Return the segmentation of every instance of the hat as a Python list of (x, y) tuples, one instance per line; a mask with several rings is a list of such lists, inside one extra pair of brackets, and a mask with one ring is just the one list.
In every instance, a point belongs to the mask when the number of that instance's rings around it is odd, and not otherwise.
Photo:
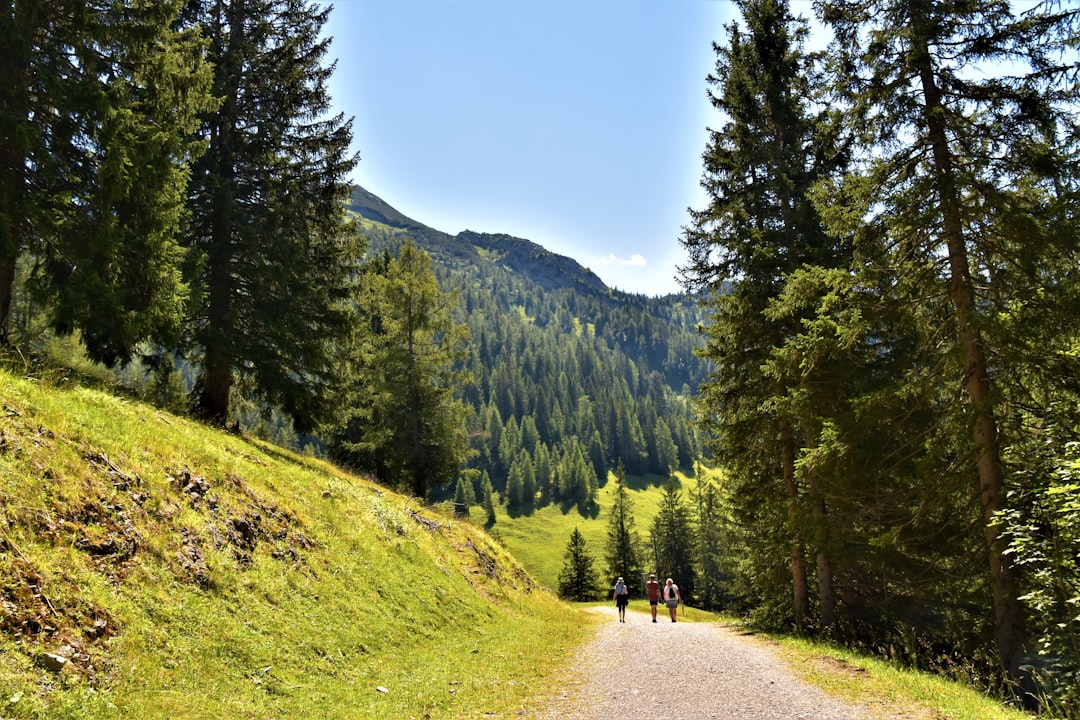
[(621, 577), (619, 577), (617, 581), (619, 582), (623, 582), (625, 580)]

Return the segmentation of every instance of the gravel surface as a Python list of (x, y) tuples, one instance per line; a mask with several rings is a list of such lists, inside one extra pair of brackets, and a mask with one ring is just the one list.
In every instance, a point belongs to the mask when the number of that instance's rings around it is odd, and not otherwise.
[(627, 611), (625, 623), (619, 623), (614, 606), (591, 609), (611, 619), (599, 628), (597, 637), (584, 648), (574, 677), (564, 681), (561, 695), (545, 702), (546, 707), (528, 716), (548, 720), (707, 720), (854, 720), (860, 717), (859, 708), (843, 704), (797, 678), (767, 646), (712, 623), (672, 622), (665, 608), (660, 608), (656, 625), (647, 614)]

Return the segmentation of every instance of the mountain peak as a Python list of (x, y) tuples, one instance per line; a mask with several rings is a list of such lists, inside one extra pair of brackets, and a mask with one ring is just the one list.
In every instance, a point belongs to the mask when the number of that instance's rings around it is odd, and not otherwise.
[(348, 209), (365, 218), (403, 232), (435, 259), (478, 262), (489, 261), (528, 278), (548, 291), (569, 289), (601, 296), (609, 296), (620, 291), (609, 289), (596, 274), (573, 259), (552, 252), (529, 240), (500, 233), (484, 233), (467, 230), (455, 235), (436, 230), (403, 214), (374, 194), (359, 186), (355, 186)]

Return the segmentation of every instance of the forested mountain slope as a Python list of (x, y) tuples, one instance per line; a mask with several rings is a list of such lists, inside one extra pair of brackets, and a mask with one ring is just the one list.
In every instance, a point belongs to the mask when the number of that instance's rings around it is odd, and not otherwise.
[(360, 217), (373, 253), (399, 247), (408, 237), (431, 256), (441, 288), (458, 294), (460, 319), (472, 330), (473, 349), (470, 367), (476, 384), (461, 388), (462, 396), (473, 409), (470, 431), (475, 451), (472, 494), (481, 501), (486, 477), (509, 503), (527, 507), (548, 502), (590, 503), (597, 486), (620, 461), (630, 474), (665, 473), (672, 467), (688, 467), (700, 451), (691, 424), (690, 393), (705, 376), (706, 365), (694, 355), (700, 311), (689, 294), (650, 298), (607, 288), (596, 275), (573, 260), (548, 251), (531, 241), (506, 235), (466, 231), (452, 236), (412, 220), (363, 188), (356, 187), (349, 209)]

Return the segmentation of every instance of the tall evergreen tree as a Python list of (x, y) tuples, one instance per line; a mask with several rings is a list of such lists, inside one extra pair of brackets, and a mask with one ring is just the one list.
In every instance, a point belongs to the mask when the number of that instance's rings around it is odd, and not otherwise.
[(558, 588), (560, 597), (573, 601), (584, 602), (595, 600), (599, 594), (599, 585), (594, 566), (594, 560), (587, 547), (586, 539), (575, 526), (567, 545), (563, 568), (558, 579)]
[(704, 356), (716, 363), (713, 375), (702, 386), (698, 401), (704, 426), (713, 438), (712, 453), (731, 481), (740, 483), (745, 489), (734, 495), (747, 505), (747, 519), (781, 500), (786, 505), (792, 619), (797, 629), (805, 628), (811, 608), (804, 530), (800, 527), (805, 493), (796, 476), (797, 451), (800, 445), (798, 419), (782, 411), (782, 400), (795, 390), (787, 377), (770, 377), (759, 371), (774, 349), (797, 331), (797, 325), (767, 320), (765, 310), (781, 294), (787, 274), (806, 264), (835, 265), (845, 253), (826, 233), (810, 197), (814, 184), (834, 171), (841, 158), (834, 141), (808, 107), (816, 78), (814, 58), (802, 50), (807, 30), (804, 21), (793, 18), (786, 0), (737, 0), (746, 29), (734, 23), (727, 27), (728, 45), (714, 45), (717, 55), (716, 72), (709, 77), (712, 103), (727, 118), (721, 129), (712, 132), (706, 149), (702, 184), (709, 194), (709, 206), (694, 213), (682, 240), (690, 258), (682, 274), (689, 288), (707, 291), (705, 303), (710, 319)]
[(722, 515), (723, 507), (716, 479), (699, 465), (695, 468), (697, 480), (696, 490), (693, 496), (696, 533), (695, 560), (697, 568), (696, 599), (702, 609), (713, 610), (721, 608), (726, 595), (722, 583), (726, 575), (725, 568), (726, 549), (721, 544), (723, 521)]
[(622, 576), (632, 584), (642, 571), (640, 538), (636, 529), (633, 511), (633, 501), (630, 496), (626, 482), (624, 467), (620, 464), (616, 470), (614, 496), (609, 516), (605, 557), (610, 577)]
[(454, 322), (452, 311), (457, 299), (441, 291), (430, 268), (430, 257), (409, 242), (403, 247), (399, 257), (377, 265), (378, 269), (365, 273), (361, 312), (371, 331), (354, 362), (357, 366), (355, 384), (350, 390), (351, 406), (332, 441), (332, 453), (352, 466), (373, 472), (380, 480), (424, 498), (430, 489), (454, 483), (470, 453), (465, 432), (467, 408), (454, 396), (457, 388), (471, 381), (464, 367), (469, 351), (468, 328)]
[(696, 534), (691, 515), (675, 477), (671, 476), (664, 485), (662, 498), (651, 527), (651, 539), (657, 555), (658, 571), (661, 575), (672, 578), (679, 587), (682, 598), (688, 603), (696, 601), (696, 571), (694, 559), (695, 555)]
[(1018, 575), (997, 518), (1006, 507), (1012, 472), (1005, 463), (1009, 439), (1000, 432), (1009, 374), (1027, 366), (1040, 366), (1039, 350), (1016, 348), (994, 322), (1012, 303), (1029, 301), (1040, 307), (1039, 325), (1059, 316), (1062, 309), (1047, 301), (1059, 297), (1060, 268), (1075, 267), (1079, 257), (1076, 234), (1029, 222), (1038, 205), (1054, 208), (1064, 193), (1075, 198), (1076, 143), (1075, 24), (1080, 10), (1053, 11), (1051, 2), (1018, 19), (1001, 0), (976, 0), (961, 4), (939, 0), (832, 0), (822, 3), (823, 18), (834, 29), (838, 76), (834, 89), (838, 105), (850, 108), (847, 118), (866, 139), (860, 170), (838, 193), (848, 201), (832, 217), (840, 232), (857, 225), (860, 252), (874, 272), (920, 272), (928, 279), (907, 300), (927, 308), (951, 335), (952, 381), (966, 396), (953, 412), (958, 456), (968, 458), (970, 483), (978, 500), (980, 529), (988, 563), (988, 585), (993, 604), (995, 643), (1008, 678), (1026, 684), (1026, 673), (1020, 668), (1026, 640), (1026, 622)]
[(251, 392), (270, 406), (281, 407), (303, 432), (327, 418), (333, 399), (343, 342), (354, 322), (355, 281), (364, 248), (343, 208), (350, 191), (347, 176), (358, 160), (350, 150), (352, 120), (326, 115), (331, 106), (326, 84), (335, 66), (323, 62), (331, 40), (320, 34), (332, 8), (307, 0), (195, 0), (187, 3), (186, 22), (202, 27), (210, 42), (210, 57), (215, 67), (214, 94), (222, 99), (219, 109), (204, 116), (199, 135), (210, 148), (195, 167), (188, 203), (192, 218), (189, 234), (196, 299), (187, 333), (186, 348), (202, 367), (195, 400), (199, 414), (212, 421), (226, 424), (236, 377), (250, 379)]
[(90, 357), (111, 365), (128, 362), (135, 347), (143, 341), (167, 343), (176, 338), (188, 293), (179, 269), (183, 255), (179, 243), (184, 191), (191, 161), (202, 148), (188, 138), (197, 126), (197, 115), (211, 108), (210, 74), (196, 30), (175, 30), (180, 1), (147, 2), (130, 0), (58, 1), (14, 0), (0, 16), (0, 164), (0, 345), (9, 342), (8, 325), (18, 262), (30, 267), (30, 291), (47, 304), (47, 322), (59, 333), (80, 332)]

